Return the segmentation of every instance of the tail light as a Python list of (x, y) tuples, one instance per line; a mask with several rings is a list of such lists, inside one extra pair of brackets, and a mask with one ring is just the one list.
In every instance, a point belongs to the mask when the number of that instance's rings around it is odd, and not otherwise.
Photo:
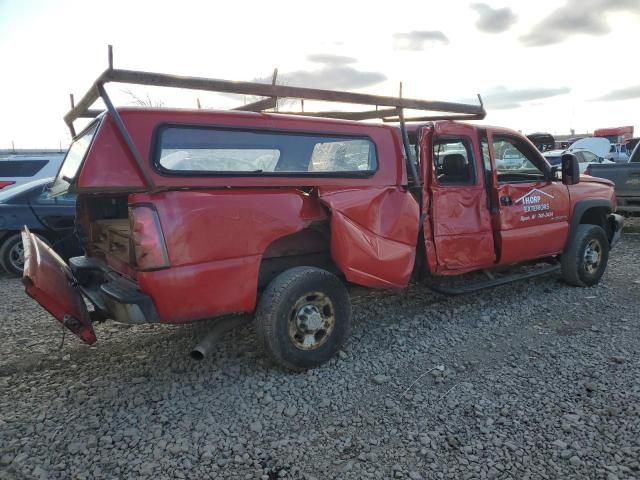
[(15, 181), (0, 181), (0, 189), (2, 189), (8, 186), (15, 184)]
[(154, 207), (141, 205), (130, 207), (129, 214), (131, 225), (131, 237), (135, 256), (136, 264), (139, 270), (154, 270), (169, 267), (169, 259), (159, 217)]

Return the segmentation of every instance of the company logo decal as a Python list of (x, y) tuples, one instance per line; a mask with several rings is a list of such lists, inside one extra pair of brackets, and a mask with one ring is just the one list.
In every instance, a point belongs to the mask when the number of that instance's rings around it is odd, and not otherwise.
[(554, 197), (548, 193), (535, 188), (516, 200), (515, 204), (519, 204), (523, 205), (524, 213), (529, 215), (525, 215), (521, 216), (521, 221), (524, 222), (535, 219), (539, 219), (552, 217), (555, 215), (551, 210), (550, 200), (554, 200)]

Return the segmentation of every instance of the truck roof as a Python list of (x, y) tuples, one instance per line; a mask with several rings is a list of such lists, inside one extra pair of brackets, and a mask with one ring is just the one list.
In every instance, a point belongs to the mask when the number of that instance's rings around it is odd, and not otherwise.
[(331, 118), (316, 116), (308, 116), (301, 114), (292, 114), (262, 111), (258, 112), (234, 110), (196, 109), (183, 108), (129, 107), (116, 107), (117, 112), (128, 116), (143, 115), (159, 118), (168, 117), (172, 118), (182, 115), (201, 118), (204, 120), (224, 117), (250, 120), (259, 118), (272, 120), (278, 122), (283, 119), (296, 122), (303, 129), (312, 129), (316, 126), (329, 127), (334, 126), (352, 126), (364, 129), (377, 129), (398, 131), (397, 125), (359, 121), (340, 118)]

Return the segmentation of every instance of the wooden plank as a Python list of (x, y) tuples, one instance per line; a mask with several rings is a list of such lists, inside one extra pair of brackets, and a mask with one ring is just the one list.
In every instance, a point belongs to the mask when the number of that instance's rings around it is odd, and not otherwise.
[(243, 111), (248, 111), (259, 112), (263, 110), (268, 109), (275, 108), (277, 103), (277, 99), (272, 97), (264, 99), (234, 108), (232, 110)]
[(275, 98), (293, 98), (354, 104), (422, 110), (472, 115), (483, 118), (485, 114), (484, 106), (457, 103), (373, 95), (369, 94), (269, 84), (211, 79), (199, 77), (189, 77), (157, 73), (115, 69), (108, 69), (102, 73), (91, 88), (75, 106), (64, 117), (66, 123), (69, 124), (86, 112), (99, 97), (98, 84), (113, 82), (219, 92)]
[(472, 114), (484, 114), (484, 109), (479, 105), (474, 105), (446, 102), (372, 95), (368, 94), (281, 85), (273, 85), (251, 82), (241, 82), (193, 77), (187, 77), (165, 74), (124, 70), (109, 70), (103, 73), (101, 79), (105, 81), (155, 86), (160, 86), (240, 94), (282, 98), (301, 98), (305, 99), (367, 105), (396, 107), (410, 109)]
[[(485, 114), (471, 114), (467, 115), (441, 115), (425, 116), (405, 118), (405, 122), (422, 122), (444, 120), (481, 120), (485, 118)], [(392, 118), (383, 118), (383, 122), (394, 123), (398, 123), (401, 121), (399, 117), (394, 117)]]
[(398, 115), (400, 110), (396, 108), (391, 109), (386, 109), (352, 112), (329, 111), (319, 112), (284, 112), (282, 111), (276, 113), (280, 114), (316, 117), (351, 120), (357, 120), (378, 119)]

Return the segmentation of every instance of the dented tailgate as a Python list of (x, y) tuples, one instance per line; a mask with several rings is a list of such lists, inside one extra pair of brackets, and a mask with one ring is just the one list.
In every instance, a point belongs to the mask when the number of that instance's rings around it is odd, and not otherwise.
[(33, 298), (57, 319), (62, 324), (87, 344), (92, 344), (97, 340), (90, 320), (88, 311), (82, 296), (76, 286), (70, 269), (60, 257), (42, 241), (25, 227), (22, 233), (22, 237), (24, 249), (24, 266), (23, 281), (27, 294)]

